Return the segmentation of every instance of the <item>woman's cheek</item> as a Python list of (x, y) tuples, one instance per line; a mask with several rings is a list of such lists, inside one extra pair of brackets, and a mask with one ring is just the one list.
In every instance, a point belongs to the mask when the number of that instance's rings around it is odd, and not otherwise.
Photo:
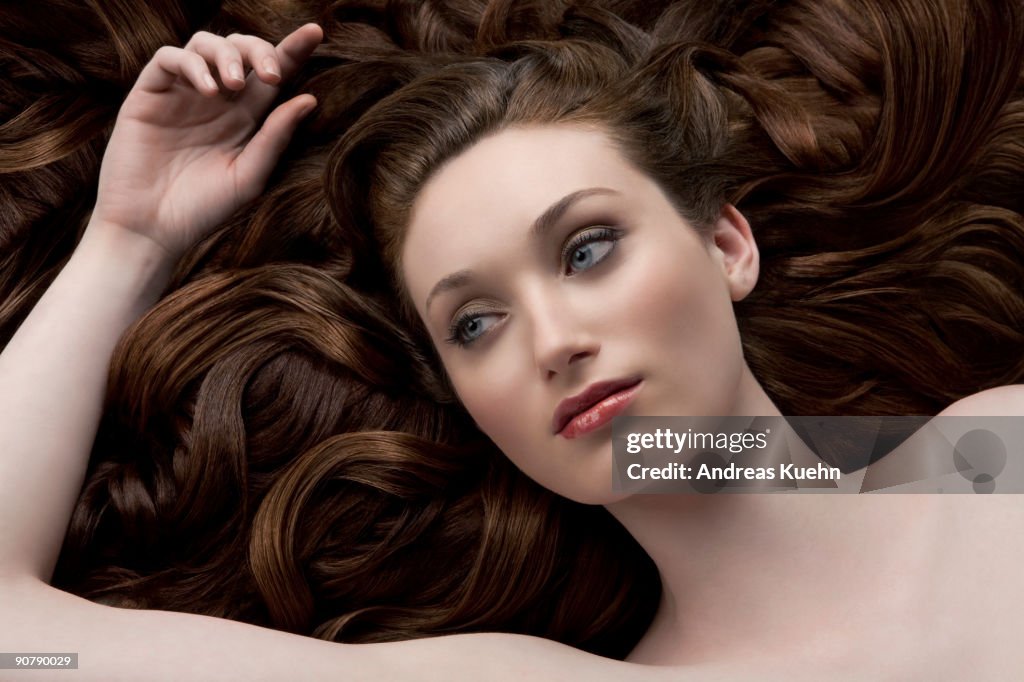
[(522, 409), (526, 401), (521, 384), (523, 373), (515, 369), (515, 363), (510, 360), (496, 357), (472, 369), (462, 373), (458, 380), (454, 381), (459, 398), (480, 429), (502, 449), (514, 439), (515, 434), (524, 432), (527, 426), (523, 422)]
[(674, 264), (659, 258), (658, 265), (647, 270), (645, 281), (636, 288), (647, 292), (643, 305), (637, 305), (630, 320), (639, 344), (670, 385), (679, 402), (675, 410), (680, 414), (717, 414), (730, 409), (742, 371), (742, 349), (728, 292), (719, 274), (706, 261), (692, 255)]

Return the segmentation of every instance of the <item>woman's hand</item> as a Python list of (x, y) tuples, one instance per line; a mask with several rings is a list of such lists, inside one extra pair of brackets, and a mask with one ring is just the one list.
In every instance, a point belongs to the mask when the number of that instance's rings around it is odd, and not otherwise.
[(184, 48), (162, 47), (145, 67), (122, 106), (103, 159), (92, 223), (121, 228), (153, 240), (173, 260), (260, 192), (300, 120), (316, 106), (316, 99), (307, 94), (294, 97), (265, 115), (278, 92), (278, 83), (296, 73), (322, 39), (322, 30), (315, 24), (304, 25), (283, 39), (276, 47), (258, 38), (241, 34), (224, 37), (198, 32)]

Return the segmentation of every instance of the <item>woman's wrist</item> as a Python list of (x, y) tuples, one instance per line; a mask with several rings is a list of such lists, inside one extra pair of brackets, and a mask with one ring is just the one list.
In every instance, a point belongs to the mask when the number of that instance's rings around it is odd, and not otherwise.
[(71, 259), (81, 261), (102, 287), (112, 293), (119, 292), (134, 298), (145, 308), (155, 302), (169, 281), (177, 260), (167, 249), (148, 237), (115, 224), (93, 219), (88, 225)]

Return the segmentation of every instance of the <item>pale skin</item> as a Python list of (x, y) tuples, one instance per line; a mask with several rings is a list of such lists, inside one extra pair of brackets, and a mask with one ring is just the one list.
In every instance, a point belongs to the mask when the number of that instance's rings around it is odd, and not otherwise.
[[(1009, 544), (1024, 518), (1011, 497), (904, 500), (900, 498), (738, 496), (728, 501), (688, 499), (690, 522), (666, 524), (659, 505), (684, 503), (667, 498), (609, 501), (609, 506), (654, 557), (663, 573), (668, 597), (653, 628), (632, 659), (681, 665), (660, 667), (610, 661), (537, 638), (497, 634), (465, 635), (380, 645), (341, 645), (205, 616), (104, 607), (48, 586), (98, 425), (111, 353), (121, 334), (156, 302), (182, 252), (258, 193), (301, 118), (316, 104), (303, 94), (270, 110), (279, 83), (296, 72), (321, 39), (320, 28), (307, 24), (275, 46), (251, 37), (198, 35), (183, 49), (163, 48), (146, 67), (120, 112), (102, 166), (97, 204), (80, 246), (0, 356), (0, 627), (4, 651), (79, 652), (79, 671), (7, 673), (14, 679), (134, 680), (233, 679), (477, 680), (482, 679), (704, 680), (757, 679), (860, 679), (866, 669), (895, 680), (933, 670), (948, 676), (960, 663), (942, 654), (949, 639), (972, 649), (972, 672), (1009, 670), (1005, 649), (979, 637), (992, 633), (992, 623), (1021, 626), (1005, 603), (1020, 603), (1020, 592), (1011, 592), (1011, 566), (1019, 566), (1021, 546)], [(749, 229), (738, 215), (725, 211), (720, 245), (708, 265), (734, 297), (751, 281), (731, 292), (735, 262), (751, 265)], [(1012, 387), (973, 396), (950, 408), (968, 413), (1021, 412), (1021, 392)], [(909, 515), (917, 520), (899, 529), (908, 539), (880, 539), (886, 522)], [(836, 576), (847, 587), (821, 610), (827, 576)], [(955, 581), (983, 570), (985, 579), (964, 592)], [(865, 645), (890, 657), (883, 663), (863, 657)], [(668, 659), (685, 642), (691, 661)], [(857, 554), (864, 545), (879, 547), (869, 558)]]

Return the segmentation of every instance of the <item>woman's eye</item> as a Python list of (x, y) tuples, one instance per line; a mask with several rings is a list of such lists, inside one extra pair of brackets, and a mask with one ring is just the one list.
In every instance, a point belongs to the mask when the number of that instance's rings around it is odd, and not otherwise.
[(481, 336), (496, 323), (497, 313), (470, 313), (463, 313), (451, 324), (446, 342), (462, 347), (467, 346)]
[(566, 267), (566, 274), (575, 274), (587, 270), (605, 259), (612, 251), (620, 236), (617, 231), (607, 228), (601, 228), (581, 233), (575, 237), (568, 243), (563, 251), (563, 261)]
[[(601, 262), (614, 250), (616, 242), (621, 238), (621, 233), (617, 230), (605, 227), (586, 230), (577, 234), (566, 244), (562, 251), (562, 260), (565, 265), (567, 275), (573, 275), (588, 270)], [(469, 346), (500, 322), (502, 314), (494, 312), (476, 312), (468, 311), (459, 315), (449, 326), (446, 342), (461, 347)]]

